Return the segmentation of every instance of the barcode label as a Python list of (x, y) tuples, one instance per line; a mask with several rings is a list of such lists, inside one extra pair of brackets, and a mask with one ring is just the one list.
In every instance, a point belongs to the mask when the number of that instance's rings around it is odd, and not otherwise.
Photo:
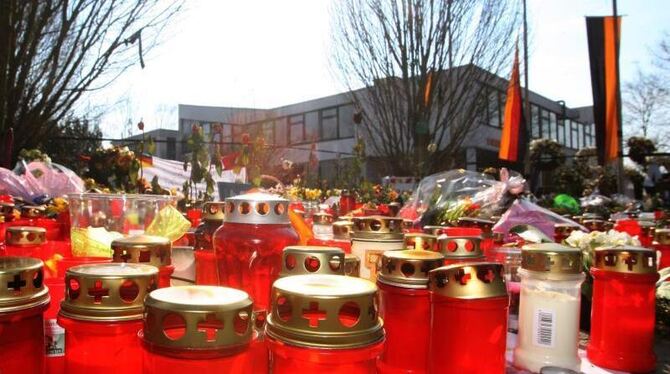
[(535, 312), (534, 325), (534, 329), (533, 333), (534, 337), (534, 342), (537, 346), (553, 348), (555, 341), (555, 326), (554, 328), (555, 315), (552, 310), (536, 309)]

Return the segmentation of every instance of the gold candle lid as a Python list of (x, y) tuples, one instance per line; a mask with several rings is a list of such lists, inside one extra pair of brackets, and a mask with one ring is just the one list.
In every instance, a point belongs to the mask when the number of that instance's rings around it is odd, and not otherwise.
[(638, 274), (652, 274), (657, 272), (656, 259), (656, 255), (655, 251), (643, 247), (627, 246), (618, 246), (614, 247), (603, 247), (595, 249), (595, 255), (594, 268), (621, 273)]
[(342, 240), (351, 240), (351, 234), (354, 225), (352, 221), (338, 221), (333, 223), (332, 227), (333, 231), (333, 235), (335, 239)]
[(479, 299), (506, 296), (507, 292), (503, 274), (503, 265), (498, 263), (486, 262), (476, 262), (472, 263), (456, 264), (441, 267), (433, 270), (429, 272), (429, 290), (434, 293), (453, 298), (464, 299)]
[(333, 217), (331, 214), (324, 212), (317, 212), (312, 215), (312, 218), (313, 224), (326, 225), (332, 225), (333, 223)]
[(360, 275), (360, 259), (357, 255), (347, 253), (345, 256), (345, 268), (344, 272), (346, 276), (359, 277)]
[(437, 238), (437, 247), (439, 252), (443, 255), (445, 259), (480, 258), (484, 256), (481, 246), (482, 238), (478, 236), (449, 236), (443, 235)]
[(46, 229), (41, 227), (19, 226), (14, 226), (6, 228), (6, 244), (14, 246), (35, 246), (40, 245), (46, 242)]
[(269, 224), (290, 224), (288, 213), (288, 208), (289, 200), (283, 198), (275, 195), (257, 192), (225, 198), (226, 209), (224, 222), (256, 225)]
[(521, 266), (523, 269), (536, 272), (558, 274), (580, 274), (582, 271), (582, 253), (580, 249), (566, 246), (554, 243), (539, 243), (537, 244), (530, 244), (522, 246), (521, 255), (522, 259)]
[(305, 274), (323, 274), (344, 275), (345, 269), (345, 255), (343, 250), (337, 247), (317, 246), (290, 246), (283, 249), (282, 258), (282, 270), (279, 275), (281, 277)]
[(216, 202), (212, 201), (213, 202), (207, 202), (203, 204), (202, 215), (202, 220), (206, 221), (210, 221), (223, 222), (225, 217), (225, 202), (217, 201)]
[(414, 226), (414, 221), (409, 219), (403, 219), (402, 224), (403, 231), (404, 230), (409, 230), (413, 228)]
[(46, 213), (46, 209), (45, 206), (25, 205), (20, 208), (21, 217), (24, 218), (39, 218), (44, 217)]
[(156, 289), (146, 297), (144, 326), (142, 335), (144, 342), (171, 351), (189, 350), (189, 352), (208, 351), (223, 349), (239, 348), (248, 345), (252, 338), (252, 302), (247, 293), (236, 289), (216, 286), (181, 286)]
[(403, 239), (402, 224), (402, 219), (398, 218), (382, 216), (369, 216), (367, 217), (354, 217), (353, 221), (354, 223), (352, 235), (352, 238), (357, 239), (364, 239), (383, 241), (397, 241)]
[(666, 228), (656, 228), (654, 232), (654, 239), (658, 244), (665, 245), (670, 245), (670, 229)]
[(461, 227), (472, 227), (481, 228), (483, 235), (490, 235), (492, 231), (493, 226), (495, 225), (495, 221), (480, 218), (466, 217), (459, 217), (458, 220), (458, 225)]
[(273, 338), (290, 345), (305, 347), (330, 348), (341, 349), (362, 347), (381, 342), (384, 337), (382, 322), (378, 315), (376, 302), (377, 288), (373, 283), (360, 278), (331, 275), (300, 275), (278, 279), (272, 286), (272, 310), (267, 319), (266, 333)]
[(49, 304), (50, 299), (48, 289), (44, 284), (43, 264), (41, 260), (27, 257), (0, 257), (0, 283), (4, 286), (0, 288), (0, 313), (8, 313), (15, 312)]
[(113, 262), (136, 263), (148, 264), (157, 267), (167, 266), (171, 264), (171, 242), (166, 237), (143, 235), (130, 236), (113, 240), (111, 244)]
[(405, 233), (405, 248), (409, 250), (416, 250), (437, 251), (437, 238), (435, 235), (420, 233)]
[(442, 234), (442, 232), (446, 227), (447, 226), (431, 225), (427, 225), (423, 227), (423, 231), (424, 233), (433, 235), (438, 236)]
[(145, 296), (156, 288), (158, 268), (148, 265), (127, 263), (110, 263), (106, 264), (91, 264), (75, 266), (68, 269), (65, 278), (66, 291), (64, 299), (61, 304), (60, 314), (66, 317), (78, 320), (97, 321), (124, 321), (141, 319), (143, 314)]
[(401, 251), (387, 251), (382, 254), (380, 271), (377, 277), (378, 282), (398, 287), (407, 288), (423, 289), (427, 288), (429, 271), (439, 267), (443, 264), (444, 258), (440, 253), (422, 250), (405, 250)]

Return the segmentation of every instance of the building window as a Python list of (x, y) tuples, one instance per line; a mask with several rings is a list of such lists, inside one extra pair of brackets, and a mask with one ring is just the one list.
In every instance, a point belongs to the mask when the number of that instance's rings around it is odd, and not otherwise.
[(531, 105), (531, 134), (532, 138), (539, 138), (541, 137), (539, 112), (539, 108), (535, 105)]
[(500, 114), (500, 110), (499, 95), (497, 90), (489, 88), (488, 101), (488, 125), (494, 127), (501, 127)]
[(566, 146), (565, 128), (565, 120), (559, 119), (558, 122), (558, 140), (559, 144)]
[(338, 138), (338, 108), (331, 108), (319, 111), (320, 131), (320, 140), (329, 140)]
[(584, 148), (585, 146), (584, 139), (584, 127), (582, 124), (578, 123), (577, 125), (578, 133), (578, 149)]
[(556, 114), (553, 112), (549, 112), (549, 118), (550, 134), (550, 138), (556, 141), (558, 140), (558, 131), (557, 127)]
[(287, 145), (287, 124), (286, 117), (281, 117), (283, 118), (278, 118), (274, 120), (275, 132), (275, 145), (279, 146), (283, 146)]
[(574, 121), (570, 121), (570, 140), (571, 142), (570, 147), (574, 149), (578, 149), (578, 132), (577, 128), (578, 124)]
[(354, 137), (353, 109), (353, 105), (349, 104), (338, 108), (338, 116), (339, 134), (339, 138), (349, 138)]
[(541, 116), (541, 126), (542, 132), (541, 136), (544, 138), (551, 138), (550, 126), (549, 121), (549, 113), (547, 110), (540, 108)]
[(296, 115), (288, 117), (290, 140), (291, 144), (301, 143), (304, 141), (305, 137), (304, 127), (305, 123), (304, 114), (299, 114), (301, 115)]
[(167, 137), (166, 140), (166, 158), (172, 160), (176, 160), (177, 156), (176, 143), (176, 138), (174, 137)]
[(260, 126), (262, 126), (263, 138), (264, 138), (266, 143), (270, 143), (271, 144), (275, 143), (275, 128), (274, 121), (271, 121), (264, 123)]
[(319, 116), (317, 111), (312, 111), (314, 112), (309, 112), (305, 113), (305, 136), (304, 141), (311, 142), (318, 139), (319, 135), (319, 125), (318, 118)]

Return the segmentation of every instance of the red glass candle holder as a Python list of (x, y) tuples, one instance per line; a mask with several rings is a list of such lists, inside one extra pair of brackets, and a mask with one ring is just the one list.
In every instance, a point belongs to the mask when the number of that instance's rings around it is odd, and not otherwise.
[(432, 322), (428, 358), (428, 373), (442, 373), (448, 366), (449, 372), (460, 373), (505, 373), (505, 358), (507, 327), (508, 298), (502, 272), (502, 265), (493, 263), (452, 264), (429, 272), (430, 281), (429, 285), (431, 305), (430, 318)]
[(288, 216), (288, 200), (272, 195), (260, 193), (254, 193), (226, 199), (226, 210), (224, 224), (214, 234), (214, 248), (216, 252), (219, 275), (221, 285), (243, 290), (249, 294), (254, 303), (254, 310), (259, 311), (267, 311), (270, 304), (270, 294), (272, 283), (278, 278), (281, 267), (282, 250), (286, 247), (299, 244), (299, 237), (291, 226)]
[(46, 217), (46, 208), (42, 206), (23, 205), (20, 210), (21, 212), (21, 217), (17, 220), (12, 221), (8, 226), (19, 226), (40, 227), (45, 229), (46, 235), (46, 239), (50, 241), (62, 239), (61, 228), (61, 224), (55, 219)]
[(213, 236), (215, 232), (223, 223), (225, 206), (225, 202), (206, 202), (203, 207), (203, 214), (201, 223), (196, 229), (194, 234), (195, 236), (194, 254), (195, 258), (195, 282), (199, 285), (219, 285), (220, 282), (218, 274), (216, 255), (213, 244)]
[(654, 250), (657, 251), (657, 256), (658, 268), (661, 269), (668, 267), (670, 267), (670, 229), (656, 229), (654, 233), (654, 237), (655, 239), (653, 245)]
[(136, 263), (150, 265), (157, 267), (159, 272), (158, 288), (170, 287), (170, 280), (174, 270), (174, 266), (171, 262), (171, 244), (170, 240), (164, 237), (145, 235), (137, 235), (117, 239), (111, 242), (112, 256), (112, 261), (118, 263)]
[(427, 353), (426, 348), (429, 342), (430, 330), (430, 302), (428, 290), (428, 272), (441, 266), (444, 258), (439, 253), (422, 250), (386, 251), (382, 256), (381, 269), (376, 283), (379, 289), (379, 313), (384, 322), (386, 334), (386, 339), (383, 352), (378, 364), (378, 372), (383, 374), (388, 373), (426, 373), (427, 366)]
[(111, 264), (91, 264), (75, 266), (67, 270), (65, 281), (66, 285), (65, 298), (61, 305), (58, 322), (65, 330), (65, 372), (69, 374), (102, 373), (122, 373), (127, 374), (142, 373), (141, 347), (136, 333), (142, 328), (145, 296), (155, 289), (158, 281), (157, 269), (153, 266), (138, 264), (113, 263)]
[[(9, 227), (14, 220), (14, 210), (15, 206), (13, 200), (0, 200), (0, 243), (4, 243), (5, 239), (5, 232), (7, 227)], [(9, 196), (7, 195), (0, 195), (1, 196)]]
[(45, 261), (51, 258), (55, 253), (55, 247), (48, 244), (46, 237), (46, 229), (39, 227), (17, 226), (11, 226), (6, 229), (5, 255), (9, 256), (32, 257)]
[(43, 282), (44, 278), (41, 261), (33, 258), (13, 257), (2, 257), (0, 261), (0, 282), (3, 286), (0, 290), (0, 373), (43, 373), (45, 368), (43, 321), (43, 312), (49, 307), (49, 293)]
[(55, 266), (56, 270), (52, 272), (51, 277), (45, 278), (45, 283), (48, 287), (51, 300), (51, 304), (44, 314), (44, 331), (46, 346), (46, 373), (53, 374), (65, 373), (65, 331), (62, 326), (58, 325), (57, 318), (61, 302), (64, 298), (65, 290), (65, 273), (70, 267), (92, 263), (107, 263), (111, 262), (111, 258), (97, 257), (70, 257), (57, 260)]
[(339, 204), (339, 216), (343, 216), (356, 209), (356, 202), (354, 194), (347, 190), (342, 190), (340, 197)]
[(189, 208), (186, 213), (186, 218), (191, 222), (191, 226), (192, 228), (196, 228), (200, 223), (202, 215), (202, 213), (201, 209), (195, 208)]
[(291, 276), (305, 274), (320, 274), (345, 275), (345, 253), (341, 249), (336, 247), (316, 246), (290, 246), (283, 249), (282, 260), (282, 268), (279, 277)]
[(377, 288), (373, 283), (359, 278), (320, 274), (318, 275), (298, 275), (279, 279), (274, 283), (272, 293), (272, 309), (267, 319), (266, 332), (267, 341), (270, 351), (270, 371), (276, 374), (293, 373), (315, 374), (328, 373), (349, 374), (353, 373), (370, 374), (376, 373), (376, 361), (383, 348), (384, 333), (381, 320), (378, 316), (375, 301)]
[(656, 363), (654, 351), (655, 301), (655, 283), (660, 278), (656, 270), (655, 255), (653, 251), (638, 247), (615, 247), (596, 250), (596, 257), (591, 272), (593, 276), (593, 289), (591, 319), (591, 334), (587, 349), (587, 356), (592, 363), (603, 368), (629, 372), (649, 372), (654, 370)]
[(143, 374), (180, 374), (199, 370), (206, 372), (227, 374), (264, 372), (262, 365), (267, 365), (267, 361), (256, 362), (250, 345), (254, 336), (252, 318), (252, 302), (245, 292), (228, 288), (212, 286), (184, 286), (160, 289), (153, 292), (146, 298), (146, 313), (143, 330), (139, 334), (143, 348)]
[(437, 239), (437, 246), (438, 250), (444, 257), (444, 264), (449, 265), (453, 264), (484, 261), (485, 257), (482, 247), (481, 248), (482, 239), (474, 230), (480, 231), (476, 228), (447, 228), (446, 231), (453, 234), (440, 235)]

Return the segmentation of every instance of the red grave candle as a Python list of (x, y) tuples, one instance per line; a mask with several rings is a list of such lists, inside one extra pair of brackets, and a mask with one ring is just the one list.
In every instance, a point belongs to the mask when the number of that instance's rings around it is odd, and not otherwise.
[(76, 266), (67, 270), (65, 298), (61, 305), (58, 322), (65, 330), (65, 372), (69, 374), (84, 374), (93, 372), (103, 374), (125, 374), (142, 373), (141, 348), (137, 333), (141, 330), (145, 296), (155, 289), (158, 281), (157, 269), (152, 266), (139, 264), (112, 263), (108, 264), (92, 264)]
[(431, 251), (435, 252), (438, 251), (437, 244), (437, 238), (435, 235), (422, 233), (405, 233), (404, 242), (405, 240), (405, 249), (410, 250), (420, 250)]
[(62, 239), (61, 232), (61, 224), (56, 219), (46, 217), (46, 208), (42, 206), (25, 205), (20, 208), (21, 216), (18, 220), (14, 220), (9, 226), (27, 226), (44, 228), (46, 233), (46, 239), (50, 241)]
[(654, 370), (656, 363), (656, 357), (653, 350), (654, 342), (655, 310), (655, 283), (659, 278), (656, 268), (655, 255), (653, 251), (639, 247), (615, 247), (597, 249), (594, 265), (591, 269), (593, 279), (593, 289), (590, 339), (587, 348), (587, 356), (592, 363), (603, 368), (629, 372), (649, 372)]
[(245, 292), (229, 288), (213, 286), (182, 286), (155, 290), (146, 298), (146, 311), (143, 330), (139, 334), (143, 348), (143, 374), (179, 374), (198, 371), (224, 374), (265, 372), (266, 360), (256, 360), (251, 345), (255, 333), (252, 326), (252, 302)]
[(43, 321), (43, 313), (48, 307), (50, 299), (48, 290), (44, 283), (44, 276), (41, 261), (33, 258), (17, 257), (2, 257), (0, 261), (0, 282), (4, 286), (0, 288), (0, 373), (43, 373), (45, 368)]
[(658, 268), (661, 269), (668, 267), (670, 267), (670, 229), (656, 229), (654, 233), (655, 241), (654, 239), (653, 248), (657, 251), (658, 261)]
[(438, 250), (444, 257), (444, 264), (447, 265), (459, 263), (478, 262), (484, 261), (485, 257), (482, 247), (482, 239), (477, 232), (481, 233), (479, 229), (475, 228), (448, 228), (445, 230), (451, 234), (441, 235), (437, 238), (437, 246)]
[(158, 288), (170, 287), (170, 280), (171, 276), (174, 271), (174, 266), (171, 262), (171, 244), (170, 240), (164, 237), (145, 235), (143, 234), (116, 239), (111, 243), (112, 255), (112, 261), (118, 263), (136, 263), (150, 265), (157, 267), (159, 271), (159, 275)]
[(426, 348), (429, 342), (430, 330), (430, 301), (428, 289), (428, 271), (442, 266), (443, 258), (441, 254), (435, 252), (420, 250), (406, 250), (404, 251), (387, 251), (382, 256), (381, 267), (377, 280), (377, 285), (379, 289), (379, 313), (385, 324), (386, 340), (383, 353), (378, 363), (378, 372), (382, 374), (391, 373), (426, 373), (427, 367), (427, 353)]
[(9, 256), (32, 257), (45, 261), (51, 258), (55, 252), (55, 247), (49, 244), (46, 237), (46, 230), (40, 227), (18, 226), (11, 226), (6, 228), (6, 239), (5, 254)]
[(300, 238), (291, 226), (288, 216), (288, 200), (272, 195), (261, 193), (252, 193), (226, 199), (226, 208), (224, 224), (215, 233), (213, 239), (221, 285), (243, 290), (249, 294), (254, 303), (255, 311), (264, 313), (269, 309), (272, 283), (278, 278), (281, 269), (282, 251), (285, 247), (298, 244)]
[(322, 274), (345, 275), (345, 255), (344, 251), (337, 247), (315, 246), (290, 246), (283, 249), (282, 260), (282, 270), (279, 276), (282, 277), (305, 274)]
[(429, 273), (429, 285), (431, 305), (430, 318), (432, 322), (428, 358), (428, 373), (442, 373), (448, 366), (449, 372), (460, 373), (504, 373), (507, 325), (508, 298), (502, 272), (502, 265), (494, 263), (471, 263), (450, 265), (433, 270)]
[(374, 284), (364, 279), (334, 275), (310, 274), (281, 278), (274, 283), (272, 293), (272, 309), (268, 317), (266, 328), (266, 335), (271, 357), (270, 371), (276, 374), (286, 374), (290, 373), (313, 374), (331, 373), (340, 374), (376, 374), (376, 361), (383, 348), (384, 335), (382, 320), (378, 317), (375, 302), (377, 289)]
[(195, 264), (195, 282), (199, 285), (219, 285), (220, 282), (218, 272), (216, 255), (213, 244), (213, 236), (215, 232), (223, 223), (225, 206), (225, 202), (206, 202), (203, 207), (202, 221), (195, 231), (195, 244), (194, 248)]

